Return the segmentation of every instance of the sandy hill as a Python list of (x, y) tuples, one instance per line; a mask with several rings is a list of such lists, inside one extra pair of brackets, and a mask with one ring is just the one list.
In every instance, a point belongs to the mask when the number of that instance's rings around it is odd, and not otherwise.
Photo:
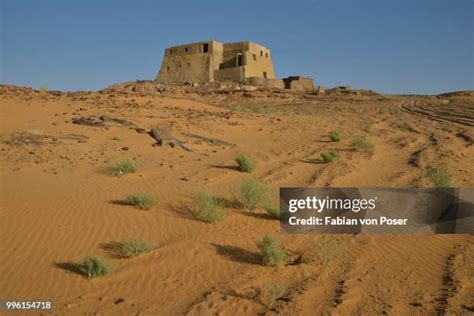
[[(56, 307), (54, 314), (155, 315), (234, 315), (239, 314), (330, 315), (423, 315), (436, 313), (467, 314), (474, 309), (473, 283), (474, 239), (468, 235), (400, 236), (312, 236), (279, 235), (279, 222), (270, 218), (261, 207), (251, 214), (232, 203), (226, 203), (227, 218), (217, 224), (204, 223), (190, 216), (187, 206), (196, 193), (206, 191), (233, 202), (236, 189), (249, 175), (238, 171), (234, 159), (238, 153), (245, 153), (256, 162), (255, 176), (266, 185), (273, 199), (281, 186), (429, 187), (434, 184), (427, 174), (428, 170), (445, 170), (456, 187), (474, 186), (474, 97), (472, 92), (431, 96), (388, 96), (362, 90), (334, 89), (323, 95), (300, 93), (231, 84), (195, 86), (164, 85), (146, 81), (115, 85), (98, 92), (49, 92), (11, 86), (0, 86), (1, 203), (0, 207), (1, 299), (51, 299)], [(271, 267), (262, 265), (257, 245), (267, 231), (274, 234), (294, 259), (287, 266)], [(89, 281), (77, 270), (77, 264), (87, 255), (101, 256), (114, 263), (118, 269), (108, 276)], [(157, 247), (147, 254), (129, 259), (117, 257), (113, 245), (130, 236), (145, 240)], [(153, 194), (158, 203), (147, 212), (122, 203), (127, 195), (141, 192)], [(110, 174), (107, 168), (120, 159), (132, 159), (137, 165), (137, 172), (117, 177)], [(359, 136), (369, 137), (374, 146), (371, 152), (356, 151), (351, 143)], [(340, 158), (330, 163), (323, 163), (319, 154), (326, 151), (338, 151)], [(271, 304), (272, 287), (284, 287), (283, 293)], [(161, 145), (149, 134), (155, 127), (162, 133)], [(330, 131), (338, 131), (342, 139), (333, 143), (328, 136)]]

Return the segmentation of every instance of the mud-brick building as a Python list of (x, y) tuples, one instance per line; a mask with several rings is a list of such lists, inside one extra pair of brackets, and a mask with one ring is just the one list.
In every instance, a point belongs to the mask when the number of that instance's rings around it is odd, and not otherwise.
[(253, 42), (222, 43), (215, 41), (206, 41), (171, 47), (165, 49), (163, 61), (159, 72), (156, 78), (159, 81), (184, 82), (201, 82), (228, 81), (245, 83), (248, 78), (262, 78), (271, 80), (275, 78), (275, 74), (270, 53), (270, 49)]
[(160, 70), (155, 80), (166, 82), (191, 82), (195, 83), (212, 82), (224, 82), (228, 81), (266, 87), (304, 91), (314, 91), (314, 84), (311, 78), (299, 76), (292, 76), (282, 79), (276, 79), (270, 52), (268, 48), (253, 42), (220, 43), (214, 40), (170, 47), (165, 49), (164, 56)]

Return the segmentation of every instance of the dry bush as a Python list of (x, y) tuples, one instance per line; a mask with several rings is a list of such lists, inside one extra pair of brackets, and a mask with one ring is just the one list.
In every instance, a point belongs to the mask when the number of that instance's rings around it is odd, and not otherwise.
[(146, 194), (132, 194), (127, 196), (127, 201), (138, 208), (145, 210), (148, 210), (156, 204), (156, 200), (155, 199), (152, 195)]
[(109, 274), (115, 270), (114, 266), (102, 259), (98, 257), (86, 256), (83, 260), (83, 265), (81, 268), (81, 272), (88, 276), (89, 279), (100, 277), (104, 276)]
[(278, 265), (282, 265), (287, 263), (288, 257), (287, 253), (279, 246), (278, 240), (274, 237), (267, 233), (263, 236), (263, 240), (258, 244), (263, 257), (263, 263), (266, 265), (273, 266)]

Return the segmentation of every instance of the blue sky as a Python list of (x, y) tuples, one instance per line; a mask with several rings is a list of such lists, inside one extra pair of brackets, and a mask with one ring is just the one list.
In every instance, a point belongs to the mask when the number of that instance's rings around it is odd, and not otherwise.
[(414, 93), (435, 94), (449, 91), (473, 89), (474, 1), (470, 0), (375, 0), (289, 1), (270, 0), (208, 1), (204, 0), (146, 1), (140, 0), (116, 1), (108, 0), (58, 1), (44, 0), (38, 1), (0, 0), (0, 83), (37, 87), (44, 86), (52, 90), (97, 90), (117, 82), (154, 78), (159, 69), (164, 48), (173, 45), (211, 39), (226, 42), (252, 40), (270, 48), (278, 77), (293, 75), (304, 75), (313, 77), (317, 83), (326, 86), (350, 85), (357, 88), (367, 88), (386, 93)]

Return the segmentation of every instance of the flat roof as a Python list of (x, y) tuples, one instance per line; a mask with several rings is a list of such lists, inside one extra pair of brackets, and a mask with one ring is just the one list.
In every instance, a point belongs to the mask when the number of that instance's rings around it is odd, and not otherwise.
[(217, 41), (213, 40), (209, 40), (207, 41), (203, 41), (195, 42), (184, 44), (177, 45), (168, 47), (165, 49), (181, 48), (186, 46), (190, 46), (199, 44), (212, 43), (210, 42), (215, 43), (223, 45), (236, 45), (236, 46), (240, 45), (249, 44), (253, 44), (263, 48), (268, 49), (268, 48), (255, 42), (251, 41), (244, 41), (236, 42), (224, 43)]

